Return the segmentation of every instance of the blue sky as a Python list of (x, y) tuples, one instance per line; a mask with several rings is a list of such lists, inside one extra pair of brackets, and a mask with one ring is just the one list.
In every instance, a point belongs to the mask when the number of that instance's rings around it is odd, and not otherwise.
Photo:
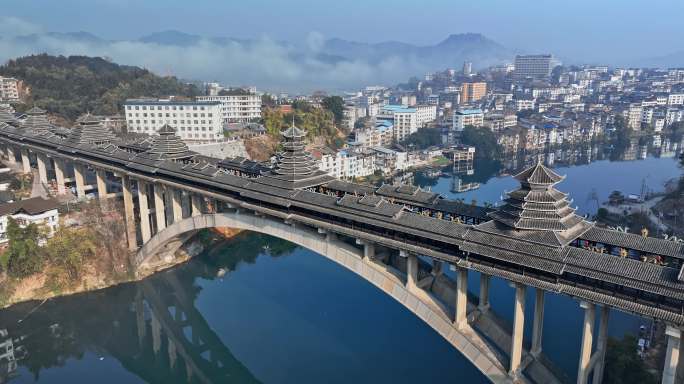
[(250, 38), (267, 36), (279, 40), (301, 41), (313, 30), (326, 36), (369, 42), (396, 40), (421, 44), (431, 44), (441, 40), (451, 33), (480, 32), (508, 47), (528, 51), (550, 51), (562, 56), (598, 60), (621, 59), (656, 56), (684, 49), (683, 31), (684, 0), (575, 0), (569, 1), (513, 0), (428, 0), (422, 1), (390, 0), (336, 1), (314, 0), (252, 0), (246, 1), (212, 0), (2, 0), (3, 13), (36, 25), (45, 30), (63, 32), (84, 30), (109, 39), (128, 39), (160, 30), (175, 29), (190, 33)]

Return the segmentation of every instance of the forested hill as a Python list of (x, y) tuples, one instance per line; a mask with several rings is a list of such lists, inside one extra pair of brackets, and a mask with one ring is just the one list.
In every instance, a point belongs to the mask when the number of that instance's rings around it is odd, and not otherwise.
[(26, 104), (38, 106), (72, 121), (83, 113), (90, 112), (96, 114), (113, 114), (119, 112), (122, 104), (127, 98), (144, 97), (160, 97), (172, 95), (183, 96), (196, 96), (200, 90), (194, 85), (184, 84), (174, 77), (161, 77), (139, 67), (118, 65), (98, 57), (74, 56), (54, 56), (43, 54), (23, 57), (9, 61), (0, 67), (0, 76), (9, 76), (23, 80), (30, 91)]

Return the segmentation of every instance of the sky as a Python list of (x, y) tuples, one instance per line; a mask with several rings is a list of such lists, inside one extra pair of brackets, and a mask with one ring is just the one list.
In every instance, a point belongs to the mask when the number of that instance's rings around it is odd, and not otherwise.
[(174, 29), (196, 34), (252, 38), (264, 35), (280, 40), (301, 40), (314, 30), (328, 37), (337, 37), (366, 42), (394, 40), (431, 45), (452, 33), (479, 32), (508, 47), (531, 51), (555, 51), (564, 56), (581, 56), (602, 58), (658, 55), (684, 49), (682, 22), (684, 13), (684, 0), (575, 0), (569, 1), (541, 0), (419, 0), (338, 0), (332, 1), (310, 0), (254, 0), (246, 1), (198, 0), (1, 0), (3, 13), (41, 26), (47, 30), (60, 32), (85, 31), (110, 39), (134, 38), (161, 30)]
[(333, 0), (251, 0), (247, 1), (207, 0), (0, 0), (0, 36), (38, 32), (66, 32), (85, 31), (110, 40), (132, 40), (144, 35), (170, 29), (206, 36), (221, 36), (278, 41), (303, 42), (312, 37), (339, 38), (363, 42), (400, 41), (422, 45), (434, 44), (455, 33), (478, 32), (512, 50), (531, 53), (550, 52), (567, 62), (601, 62), (607, 64), (620, 64), (628, 61), (661, 56), (684, 51), (683, 28), (684, 0), (575, 0), (569, 1), (543, 0), (410, 0)]

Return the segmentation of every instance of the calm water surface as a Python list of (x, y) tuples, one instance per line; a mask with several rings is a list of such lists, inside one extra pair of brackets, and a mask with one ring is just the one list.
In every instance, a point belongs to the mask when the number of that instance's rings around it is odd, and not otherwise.
[[(263, 383), (485, 383), (484, 377), (440, 336), (407, 310), (356, 275), (314, 253), (268, 236), (244, 233), (232, 240), (216, 244), (206, 253), (188, 263), (140, 282), (95, 292), (36, 303), (24, 303), (0, 312), (0, 329), (5, 329), (26, 354), (9, 381), (13, 383), (129, 383), (144, 382), (167, 383), (200, 382)], [(564, 167), (557, 163), (559, 173), (569, 176), (558, 188), (571, 194), (582, 213), (593, 213), (596, 205), (587, 199), (594, 194), (602, 202), (614, 188), (629, 193), (640, 193), (643, 181), (653, 190), (661, 189), (664, 182), (680, 174), (674, 159), (649, 157), (643, 160), (621, 162), (604, 159), (587, 164)], [(570, 378), (576, 374), (582, 314), (577, 302), (564, 296), (547, 294), (543, 349)], [(497, 202), (503, 190), (513, 190), (517, 184), (509, 177), (496, 176), (501, 170), (479, 169), (469, 177), (482, 183), (481, 189), (463, 194), (451, 194), (451, 178), (432, 180), (417, 177), (417, 182), (452, 197)], [(505, 281), (493, 279), (491, 298), (493, 310), (510, 322), (513, 309), (513, 290)], [(609, 328), (613, 337), (635, 331), (647, 321), (612, 311)], [(529, 341), (535, 291), (528, 289), (526, 335)], [(476, 295), (478, 290), (478, 274), (470, 273), (469, 289)]]

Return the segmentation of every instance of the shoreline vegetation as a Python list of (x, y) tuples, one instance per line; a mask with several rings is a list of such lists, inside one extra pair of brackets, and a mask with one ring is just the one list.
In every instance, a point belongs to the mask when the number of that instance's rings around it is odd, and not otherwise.
[(131, 262), (134, 254), (127, 249), (124, 220), (118, 203), (107, 203), (103, 209), (96, 199), (71, 207), (62, 220), (63, 224), (51, 238), (47, 239), (40, 227), (33, 225), (21, 228), (11, 220), (8, 229), (9, 245), (0, 256), (0, 310), (27, 301), (42, 300), (103, 289), (125, 283), (142, 280), (158, 272), (183, 263), (201, 252), (208, 246), (217, 240), (234, 236), (238, 231), (229, 229), (201, 230), (180, 248), (173, 260), (157, 263), (151, 267), (136, 271)]

